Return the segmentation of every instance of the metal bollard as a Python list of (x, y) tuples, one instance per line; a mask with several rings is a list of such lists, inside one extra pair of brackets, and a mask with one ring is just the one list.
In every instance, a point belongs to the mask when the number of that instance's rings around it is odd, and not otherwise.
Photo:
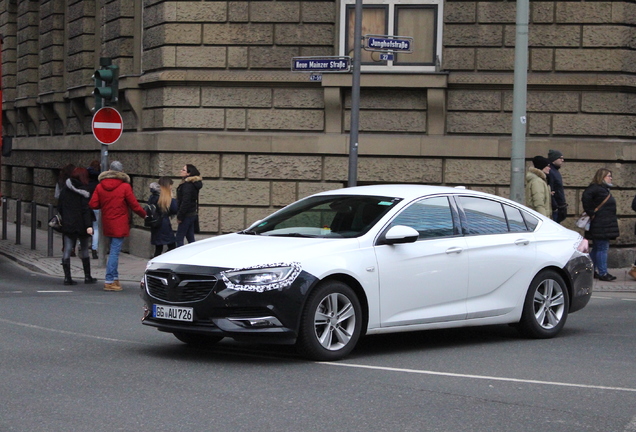
[[(47, 230), (48, 237), (47, 242), (47, 257), (52, 257), (53, 255), (53, 231), (52, 227), (49, 226)], [(48, 208), (48, 217), (47, 221), (51, 220), (52, 219), (54, 215), (53, 211), (53, 205), (49, 203)]]
[(21, 243), (21, 213), (22, 215), (21, 206), (22, 202), (21, 199), (17, 199), (16, 202), (16, 240), (15, 244), (18, 245), (22, 244)]
[(36, 250), (36, 243), (37, 223), (37, 203), (33, 200), (31, 203), (31, 250)]
[(6, 197), (2, 197), (2, 240), (6, 240), (7, 238), (7, 199)]

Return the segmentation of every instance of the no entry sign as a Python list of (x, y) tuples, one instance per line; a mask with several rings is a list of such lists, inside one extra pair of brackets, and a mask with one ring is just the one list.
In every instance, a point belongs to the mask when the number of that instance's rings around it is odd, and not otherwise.
[(121, 137), (123, 129), (123, 120), (121, 115), (116, 109), (109, 107), (103, 107), (94, 114), (92, 122), (92, 130), (95, 137), (100, 143), (107, 145), (113, 144), (115, 142)]

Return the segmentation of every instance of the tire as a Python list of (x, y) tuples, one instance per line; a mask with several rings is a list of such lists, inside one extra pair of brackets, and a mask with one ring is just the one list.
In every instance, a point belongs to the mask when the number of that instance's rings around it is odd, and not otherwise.
[(178, 332), (174, 332), (173, 335), (179, 340), (191, 346), (202, 347), (210, 346), (215, 344), (224, 338), (222, 336), (218, 336), (206, 335), (190, 333)]
[(529, 287), (525, 300), (521, 319), (518, 328), (523, 335), (530, 338), (541, 339), (551, 338), (557, 335), (562, 329), (567, 319), (569, 306), (569, 296), (566, 285), (563, 279), (557, 272), (550, 270), (545, 270), (536, 275)]
[(299, 352), (309, 359), (321, 361), (331, 361), (343, 358), (353, 350), (360, 338), (362, 326), (362, 308), (355, 292), (347, 285), (338, 281), (328, 281), (321, 284), (310, 294), (302, 315), (298, 340), (296, 344)]

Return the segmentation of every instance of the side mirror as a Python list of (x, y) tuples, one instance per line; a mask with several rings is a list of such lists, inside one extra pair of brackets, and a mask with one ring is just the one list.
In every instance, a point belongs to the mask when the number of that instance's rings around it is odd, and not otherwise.
[(395, 244), (412, 243), (416, 241), (419, 237), (419, 232), (416, 230), (414, 228), (402, 225), (397, 225), (392, 227), (385, 233), (383, 237), (379, 242), (379, 244), (388, 244), (390, 245)]

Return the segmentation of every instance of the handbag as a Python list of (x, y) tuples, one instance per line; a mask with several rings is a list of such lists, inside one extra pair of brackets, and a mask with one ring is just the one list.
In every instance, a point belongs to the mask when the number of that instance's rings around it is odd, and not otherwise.
[[(583, 212), (581, 216), (579, 218), (575, 223), (577, 227), (586, 230), (584, 231), (589, 231), (591, 222), (593, 220), (593, 216), (591, 217), (585, 212)], [(611, 194), (607, 194), (609, 195), (600, 203), (598, 207), (595, 208), (594, 212), (596, 213), (608, 200), (611, 196)]]
[(589, 216), (584, 212), (575, 223), (577, 227), (585, 230), (589, 230), (590, 224), (590, 216)]
[(48, 225), (54, 230), (58, 232), (62, 232), (62, 219), (61, 215), (58, 213), (55, 215), (49, 220)]

